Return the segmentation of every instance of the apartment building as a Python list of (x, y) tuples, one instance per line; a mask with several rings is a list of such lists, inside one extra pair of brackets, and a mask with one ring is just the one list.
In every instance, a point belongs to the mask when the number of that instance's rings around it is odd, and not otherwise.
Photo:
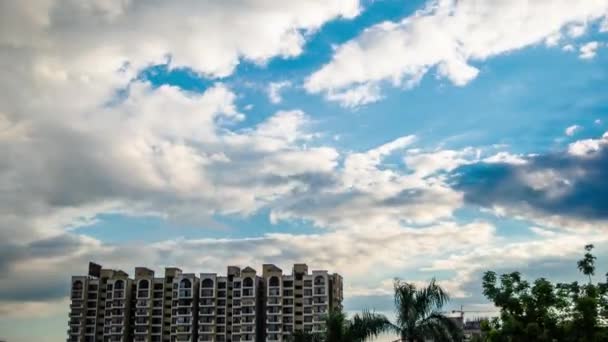
[(144, 267), (137, 267), (132, 280), (124, 271), (103, 269), (98, 265), (91, 263), (88, 276), (72, 276), (70, 315), (68, 334), (68, 342), (134, 341), (139, 342), (173, 342), (184, 341), (243, 342), (284, 341), (295, 331), (320, 332), (324, 330), (323, 316), (331, 310), (342, 309), (342, 277), (322, 270), (309, 272), (306, 264), (294, 264), (291, 274), (284, 274), (280, 268), (271, 264), (264, 264), (261, 276), (251, 267), (240, 268), (235, 266), (228, 266), (226, 276), (213, 273), (184, 273), (178, 268), (165, 268), (164, 277), (156, 277), (154, 271)]
[[(69, 317), (68, 342), (79, 342), (116, 341), (127, 340), (129, 331), (128, 326), (128, 321), (122, 317), (126, 317), (131, 293), (120, 289), (124, 286), (130, 289), (129, 285), (118, 281), (127, 279), (126, 272), (103, 269), (99, 265), (92, 263), (89, 266), (89, 274), (85, 276), (73, 276), (71, 282), (71, 300)], [(115, 306), (114, 299), (117, 301)]]
[(171, 326), (171, 342), (181, 341), (190, 342), (195, 342), (197, 339), (198, 315), (198, 303), (200, 282), (198, 277), (192, 273), (185, 273), (176, 277), (173, 282), (173, 298)]
[(263, 268), (263, 277), (265, 285), (266, 331), (266, 341), (284, 341), (295, 331), (302, 331), (314, 333), (321, 332), (325, 329), (324, 317), (330, 310), (342, 310), (343, 288), (341, 275), (335, 274), (330, 274), (326, 271), (313, 271), (308, 274), (308, 266), (304, 264), (295, 264), (292, 270), (292, 274), (283, 274), (282, 270), (273, 264), (265, 264)]
[(137, 267), (135, 270), (135, 300), (133, 337), (133, 341), (138, 342), (170, 342), (171, 312), (173, 296), (173, 280), (181, 274), (181, 270), (174, 268), (169, 268), (165, 270), (165, 277), (160, 278), (154, 276), (154, 271), (143, 267)]

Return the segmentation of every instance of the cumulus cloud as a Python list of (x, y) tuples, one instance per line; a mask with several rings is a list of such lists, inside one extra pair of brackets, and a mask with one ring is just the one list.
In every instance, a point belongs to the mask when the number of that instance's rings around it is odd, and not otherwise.
[[(425, 270), (432, 272), (442, 271), (446, 272), (455, 271), (453, 277), (448, 278), (446, 284), (450, 287), (456, 298), (465, 298), (469, 297), (478, 303), (482, 302), (480, 285), (483, 272), (492, 270), (503, 273), (518, 271), (530, 277), (543, 277), (560, 281), (571, 281), (576, 275), (576, 261), (580, 256), (586, 244), (592, 243), (600, 246), (608, 240), (608, 236), (590, 232), (559, 232), (538, 227), (530, 227), (537, 236), (530, 236), (527, 241), (508, 241), (504, 238), (496, 237), (493, 241), (478, 248), (434, 260)], [(568, 278), (563, 278), (564, 274), (569, 274)]]
[[(146, 82), (134, 81), (143, 69), (159, 63), (168, 63), (170, 68), (185, 67), (208, 77), (229, 76), (242, 59), (262, 64), (274, 57), (292, 57), (299, 54), (307, 37), (329, 20), (355, 17), (359, 12), (359, 1), (296, 1), (272, 4), (262, 1), (248, 1), (225, 3), (138, 1), (71, 1), (50, 0), (28, 3), (0, 3), (0, 139), (2, 143), (0, 169), (0, 223), (7, 243), (26, 243), (60, 234), (67, 228), (90, 223), (100, 211), (178, 217), (197, 215), (207, 217), (215, 212), (234, 213), (250, 212), (294, 187), (305, 174), (329, 171), (335, 163), (336, 153), (332, 148), (305, 147), (300, 142), (308, 137), (298, 135), (306, 121), (304, 113), (289, 112), (279, 113), (256, 127), (235, 131), (228, 127), (244, 118), (234, 104), (236, 95), (222, 84), (212, 85), (202, 93), (188, 93), (174, 87), (164, 86), (156, 88)], [(273, 133), (275, 124), (289, 130), (282, 135)]]
[[(78, 1), (47, 0), (30, 3), (3, 3), (0, 9), (2, 26), (0, 37), (0, 45), (8, 48), (37, 50), (41, 62), (52, 62), (50, 71), (60, 77), (73, 71), (67, 62), (72, 61), (84, 63), (93, 59), (101, 63), (94, 68), (100, 71), (112, 71), (119, 68), (124, 61), (139, 67), (163, 60), (170, 54), (172, 66), (185, 66), (213, 76), (225, 76), (230, 74), (242, 58), (261, 64), (275, 56), (291, 57), (300, 54), (307, 34), (317, 29), (327, 21), (338, 17), (351, 18), (359, 14), (359, 2), (355, 0), (341, 1), (294, 1), (270, 4), (264, 1), (239, 1), (228, 4), (203, 2), (186, 0), (167, 3), (160, 1)], [(82, 64), (83, 69), (95, 64)], [(72, 56), (65, 61), (58, 59)]]
[(454, 187), (464, 192), (465, 201), (483, 206), (504, 214), (536, 220), (547, 225), (575, 229), (607, 227), (608, 211), (604, 195), (608, 189), (607, 176), (605, 172), (608, 163), (607, 134), (601, 138), (576, 141), (570, 144), (566, 151), (525, 157), (525, 163), (518, 164), (508, 163), (477, 163), (463, 166), (454, 171)]
[(568, 136), (573, 136), (574, 134), (582, 129), (582, 127), (578, 125), (573, 125), (566, 128), (565, 133)]
[(598, 47), (599, 49), (600, 44), (596, 41), (592, 41), (585, 44), (580, 47), (579, 49), (580, 55), (579, 53), (579, 58), (584, 59), (593, 59), (596, 55)]
[(279, 82), (271, 82), (269, 85), (267, 90), (269, 99), (271, 103), (276, 104), (280, 103), (282, 101), (281, 92), (284, 88), (291, 86), (291, 82), (287, 81), (283, 81)]
[[(343, 164), (323, 186), (310, 187), (303, 191), (292, 192), (290, 196), (273, 207), (271, 217), (274, 222), (290, 219), (305, 218), (322, 227), (381, 227), (385, 225), (394, 225), (399, 222), (418, 223), (429, 223), (442, 219), (450, 218), (454, 210), (461, 205), (461, 195), (453, 190), (447, 185), (443, 176), (438, 171), (446, 171), (464, 161), (459, 153), (452, 151), (434, 153), (413, 152), (405, 153), (404, 149), (415, 141), (415, 136), (405, 136), (365, 152), (351, 153), (345, 156)], [(383, 166), (384, 159), (399, 152), (404, 154), (402, 168), (387, 168)]]
[(571, 52), (575, 50), (574, 46), (571, 44), (567, 44), (562, 47), (562, 50), (567, 52)]
[[(530, 2), (526, 0), (489, 2), (476, 0), (456, 1), (430, 1), (425, 8), (397, 22), (387, 21), (368, 28), (357, 37), (337, 47), (331, 61), (315, 72), (306, 80), (305, 87), (310, 93), (324, 93), (328, 99), (342, 102), (346, 105), (360, 104), (376, 101), (381, 97), (376, 89), (384, 83), (399, 87), (412, 87), (433, 67), (439, 76), (448, 79), (457, 86), (465, 85), (477, 76), (479, 71), (471, 62), (482, 61), (488, 58), (545, 41), (550, 44), (555, 44), (561, 31), (566, 29), (568, 36), (575, 37), (585, 32), (586, 24), (607, 16), (608, 4), (605, 0), (596, 0), (573, 3), (567, 0)], [(374, 96), (353, 96), (369, 89), (374, 89)], [(353, 97), (360, 100), (352, 101)]]

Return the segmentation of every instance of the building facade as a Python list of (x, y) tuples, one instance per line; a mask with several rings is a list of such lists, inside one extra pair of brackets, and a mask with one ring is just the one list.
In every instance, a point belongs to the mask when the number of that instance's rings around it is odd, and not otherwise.
[(324, 271), (308, 272), (307, 264), (294, 264), (291, 274), (284, 274), (280, 268), (271, 264), (263, 265), (261, 274), (251, 267), (240, 268), (235, 266), (228, 266), (226, 276), (213, 273), (183, 273), (179, 268), (166, 268), (164, 277), (156, 277), (154, 271), (143, 267), (137, 267), (133, 278), (123, 271), (104, 269), (95, 264), (91, 264), (88, 276), (72, 276), (68, 342), (128, 342), (167, 342), (188, 341), (241, 342), (286, 341), (294, 331), (319, 332), (325, 330), (323, 318), (329, 311), (342, 309), (342, 276)]

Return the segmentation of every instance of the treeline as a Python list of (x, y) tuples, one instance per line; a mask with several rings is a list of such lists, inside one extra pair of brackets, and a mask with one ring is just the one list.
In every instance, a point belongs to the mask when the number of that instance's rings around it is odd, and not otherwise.
[(544, 278), (539, 278), (530, 283), (517, 272), (506, 274), (499, 276), (494, 272), (485, 272), (483, 279), (483, 294), (500, 309), (500, 317), (482, 323), (483, 336), (482, 341), (496, 342), (539, 341), (608, 341), (608, 273), (604, 277), (605, 282), (593, 282), (596, 269), (596, 257), (591, 253), (594, 245), (586, 245), (584, 257), (577, 264), (578, 270), (587, 278), (586, 282), (554, 283)]
[[(481, 322), (481, 334), (473, 337), (472, 341), (499, 342), (593, 342), (608, 341), (608, 273), (604, 277), (605, 282), (594, 283), (596, 268), (596, 257), (591, 253), (594, 245), (587, 245), (582, 259), (577, 262), (578, 269), (586, 278), (586, 282), (554, 283), (544, 278), (537, 279), (532, 282), (525, 280), (519, 272), (498, 275), (490, 270), (483, 275), (483, 293), (500, 311), (500, 316)], [(326, 330), (319, 334), (296, 332), (289, 338), (293, 342), (362, 342), (378, 336), (383, 333), (393, 333), (400, 338), (396, 341), (411, 342), (435, 341), (439, 342), (464, 341), (464, 334), (456, 321), (443, 315), (441, 309), (450, 300), (447, 294), (433, 279), (426, 287), (418, 288), (413, 284), (395, 280), (395, 301), (396, 321), (391, 323), (385, 316), (367, 311), (357, 314), (350, 319), (342, 312), (330, 312), (325, 319)]]

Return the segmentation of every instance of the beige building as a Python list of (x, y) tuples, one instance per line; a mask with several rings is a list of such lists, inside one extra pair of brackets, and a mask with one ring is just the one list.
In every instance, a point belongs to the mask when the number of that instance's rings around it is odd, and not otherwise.
[(132, 280), (124, 271), (103, 269), (99, 265), (91, 264), (88, 276), (72, 276), (72, 283), (68, 342), (134, 341), (139, 342), (170, 342), (185, 341), (244, 342), (283, 341), (295, 331), (320, 332), (324, 329), (323, 316), (331, 310), (342, 309), (342, 277), (337, 274), (330, 274), (326, 271), (309, 271), (306, 264), (294, 264), (291, 274), (286, 274), (274, 264), (264, 264), (261, 276), (252, 267), (241, 268), (229, 265), (225, 276), (214, 273), (201, 273), (197, 276), (191, 273), (183, 273), (179, 268), (166, 268), (164, 277), (155, 277), (154, 271), (143, 267), (136, 268)]
[(174, 268), (166, 268), (164, 277), (155, 277), (152, 270), (142, 267), (135, 268), (135, 298), (133, 326), (133, 341), (138, 342), (169, 342), (171, 329), (171, 311), (173, 303), (173, 280), (181, 274), (181, 270)]
[(309, 274), (307, 264), (295, 264), (290, 275), (284, 274), (280, 268), (271, 264), (267, 264), (262, 266), (265, 286), (266, 330), (266, 341), (283, 341), (295, 331), (302, 331), (316, 333), (324, 330), (324, 316), (331, 310), (342, 310), (343, 291), (342, 286), (342, 277), (337, 274), (330, 274), (326, 271), (313, 271)]

